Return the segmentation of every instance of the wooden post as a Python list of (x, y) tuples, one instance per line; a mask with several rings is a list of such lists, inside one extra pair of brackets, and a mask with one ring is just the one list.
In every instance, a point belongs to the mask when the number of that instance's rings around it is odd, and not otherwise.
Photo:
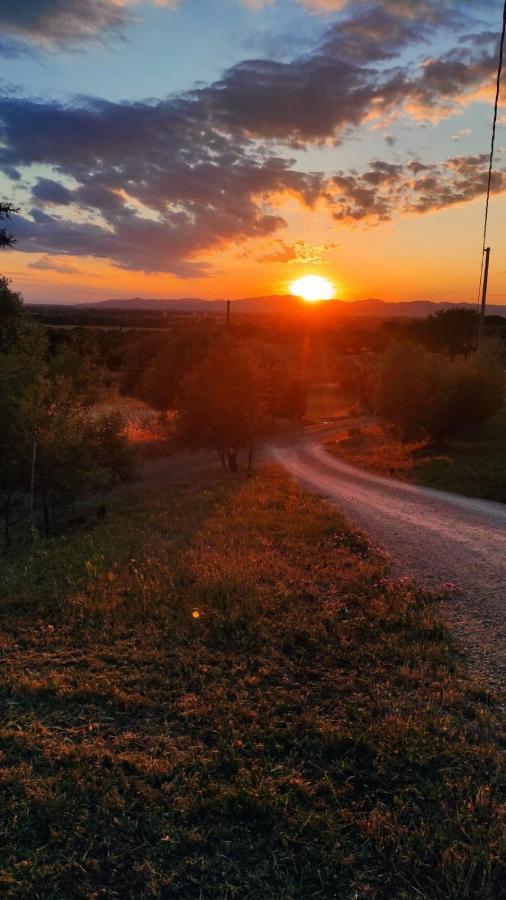
[(227, 299), (226, 304), (226, 326), (227, 330), (230, 330), (231, 305), (231, 301)]
[(35, 518), (35, 469), (36, 465), (37, 443), (35, 438), (33, 442), (32, 457), (30, 487), (30, 516), (32, 537), (34, 537), (36, 533)]
[(491, 250), (488, 246), (484, 251), (485, 257), (483, 284), (480, 313), (479, 316), (477, 336), (476, 349), (479, 349), (482, 338), (486, 309), (488, 283), (490, 256)]

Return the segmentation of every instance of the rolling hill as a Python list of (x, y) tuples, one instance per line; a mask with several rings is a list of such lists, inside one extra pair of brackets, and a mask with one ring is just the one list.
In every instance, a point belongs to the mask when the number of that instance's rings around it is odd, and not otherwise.
[[(457, 306), (475, 310), (477, 305), (469, 303), (456, 303), (422, 300), (391, 302), (373, 298), (361, 300), (348, 302), (336, 300), (326, 302), (323, 307), (326, 314), (333, 315), (358, 317), (399, 318), (412, 318), (425, 317), (439, 311)], [(85, 305), (96, 308), (123, 310), (133, 309), (174, 312), (181, 311), (204, 313), (214, 313), (223, 311), (225, 300), (206, 300), (198, 298), (163, 299), (136, 298), (112, 299)], [(306, 304), (291, 295), (273, 295), (232, 300), (233, 312), (266, 315), (274, 313), (288, 314), (300, 311)], [(490, 305), (487, 310), (489, 315), (506, 316), (506, 305)]]

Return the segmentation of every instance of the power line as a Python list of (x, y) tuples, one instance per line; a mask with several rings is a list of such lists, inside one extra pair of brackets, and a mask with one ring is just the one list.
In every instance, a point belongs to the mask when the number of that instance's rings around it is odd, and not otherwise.
[(495, 149), (496, 132), (500, 94), (504, 49), (506, 33), (506, 0), (505, 0), (503, 14), (502, 31), (500, 43), (498, 68), (497, 75), (493, 122), (487, 188), (483, 238), (483, 250), (485, 249), (487, 237), (488, 218), (493, 168)]
[[(480, 302), (484, 270), (488, 226), (489, 210), (495, 150), (496, 133), (502, 74), (505, 41), (506, 37), (506, 0), (505, 0), (503, 10), (502, 29), (499, 47), (499, 52), (493, 120), (487, 186), (484, 222), (480, 276), (478, 294), (478, 302)], [(486, 296), (482, 299), (481, 319), (484, 315)], [(478, 339), (481, 331), (482, 321), (479, 322)]]

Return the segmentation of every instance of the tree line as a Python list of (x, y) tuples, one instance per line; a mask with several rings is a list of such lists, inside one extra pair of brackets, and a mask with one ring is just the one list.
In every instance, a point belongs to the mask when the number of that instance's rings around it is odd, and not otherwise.
[(52, 353), (45, 330), (34, 322), (24, 309), (21, 296), (12, 289), (8, 280), (0, 275), (0, 441), (0, 511), (3, 521), (4, 545), (10, 546), (14, 529), (21, 529), (25, 534), (47, 536), (56, 530), (79, 499), (88, 494), (105, 490), (131, 473), (133, 462), (128, 444), (123, 434), (123, 420), (117, 415), (98, 415), (95, 409), (103, 381), (103, 372), (93, 354), (85, 355), (71, 345), (62, 346)]
[(254, 446), (269, 425), (280, 419), (300, 420), (305, 415), (307, 404), (307, 385), (291, 362), (264, 344), (250, 338), (224, 332), (220, 324), (202, 323), (174, 331), (169, 335), (154, 334), (132, 343), (124, 365), (120, 386), (122, 393), (134, 395), (159, 411), (176, 410), (177, 433), (183, 444), (193, 449), (203, 448), (216, 450), (225, 469), (237, 472), (239, 451), (247, 451), (249, 469), (252, 464)]

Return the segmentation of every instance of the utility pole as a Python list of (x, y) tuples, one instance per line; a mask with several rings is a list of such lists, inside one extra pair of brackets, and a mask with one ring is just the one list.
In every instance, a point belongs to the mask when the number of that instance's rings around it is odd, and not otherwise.
[(226, 303), (226, 328), (228, 332), (230, 329), (231, 303), (231, 300), (227, 300)]
[(487, 246), (484, 250), (485, 257), (481, 303), (478, 325), (476, 347), (476, 349), (479, 349), (483, 335), (483, 331), (486, 309), (489, 269), (491, 248)]

